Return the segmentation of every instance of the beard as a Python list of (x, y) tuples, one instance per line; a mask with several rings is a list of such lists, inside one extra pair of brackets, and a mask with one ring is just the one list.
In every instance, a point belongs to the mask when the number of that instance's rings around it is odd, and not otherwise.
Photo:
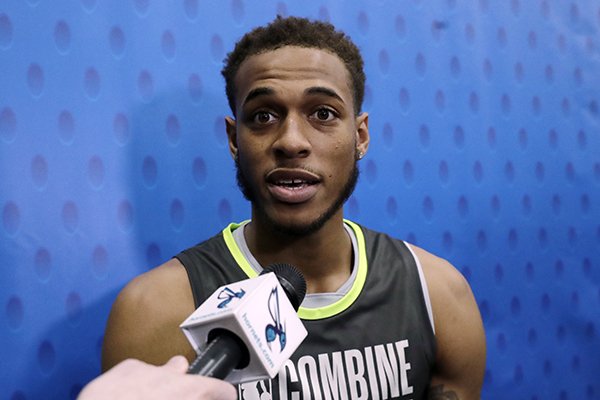
[(273, 219), (265, 210), (263, 206), (257, 199), (248, 180), (240, 167), (239, 159), (236, 158), (235, 163), (237, 184), (243, 195), (252, 205), (254, 210), (270, 224), (277, 232), (294, 237), (299, 237), (309, 235), (320, 230), (343, 205), (353, 192), (360, 176), (357, 159), (355, 159), (351, 170), (342, 189), (337, 197), (323, 213), (315, 219), (305, 224), (283, 224)]

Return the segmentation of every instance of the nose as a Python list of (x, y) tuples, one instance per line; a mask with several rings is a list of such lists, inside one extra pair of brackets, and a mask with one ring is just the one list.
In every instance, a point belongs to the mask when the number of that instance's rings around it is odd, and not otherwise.
[(281, 124), (276, 138), (273, 144), (273, 150), (276, 156), (287, 158), (302, 158), (307, 157), (310, 153), (311, 145), (306, 135), (308, 127), (304, 126), (301, 118), (294, 116), (288, 115), (283, 124)]

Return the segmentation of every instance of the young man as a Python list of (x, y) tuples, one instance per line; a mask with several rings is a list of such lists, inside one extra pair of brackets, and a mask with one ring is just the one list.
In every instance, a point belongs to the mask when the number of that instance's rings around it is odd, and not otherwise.
[(236, 165), (239, 186), (253, 208), (250, 222), (230, 225), (215, 237), (181, 253), (163, 265), (133, 280), (118, 297), (110, 315), (103, 352), (103, 365), (105, 369), (126, 358), (137, 358), (160, 365), (177, 353), (192, 359), (195, 355), (177, 326), (220, 285), (254, 276), (265, 266), (279, 261), (297, 266), (307, 279), (308, 293), (298, 313), (310, 334), (273, 381), (245, 384), (240, 389), (241, 398), (249, 398), (252, 393), (274, 398), (409, 399), (479, 399), (485, 365), (485, 338), (477, 306), (467, 282), (449, 263), (417, 247), (360, 226), (343, 218), (343, 203), (351, 194), (358, 177), (357, 164), (369, 147), (368, 115), (360, 112), (364, 90), (363, 61), (357, 48), (345, 35), (328, 24), (297, 18), (278, 18), (268, 26), (258, 28), (244, 36), (229, 55), (223, 72), (229, 101), (234, 117), (225, 119), (230, 151)]

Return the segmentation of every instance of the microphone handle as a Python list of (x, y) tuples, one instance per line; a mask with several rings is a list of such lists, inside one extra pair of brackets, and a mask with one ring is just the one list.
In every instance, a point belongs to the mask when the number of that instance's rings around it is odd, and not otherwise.
[(203, 353), (199, 355), (189, 367), (187, 373), (211, 377), (223, 380), (239, 364), (243, 357), (244, 351), (243, 344), (239, 338), (230, 332), (224, 330), (211, 341)]

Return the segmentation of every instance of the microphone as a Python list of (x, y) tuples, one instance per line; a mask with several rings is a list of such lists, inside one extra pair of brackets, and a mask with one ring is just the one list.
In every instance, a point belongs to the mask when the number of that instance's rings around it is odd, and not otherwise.
[(198, 355), (188, 370), (188, 374), (196, 374), (226, 380), (233, 384), (270, 378), (274, 377), (308, 334), (296, 313), (306, 294), (306, 281), (297, 268), (289, 264), (271, 264), (257, 277), (221, 286), (179, 326)]

